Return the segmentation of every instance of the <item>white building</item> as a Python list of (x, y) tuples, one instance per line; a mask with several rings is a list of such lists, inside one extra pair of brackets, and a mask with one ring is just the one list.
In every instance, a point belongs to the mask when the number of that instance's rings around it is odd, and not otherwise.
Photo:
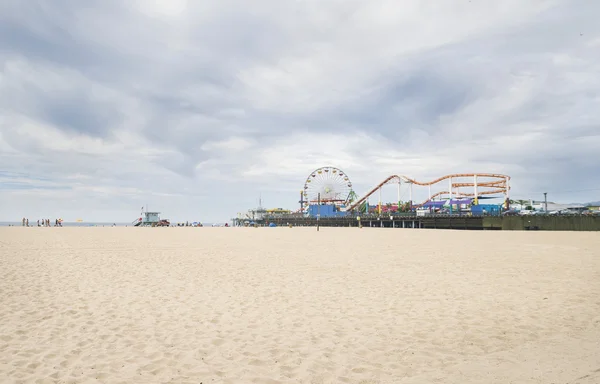
[[(550, 212), (566, 210), (581, 210), (586, 208), (583, 205), (577, 204), (561, 204), (553, 202), (547, 202), (547, 211)], [(528, 204), (523, 204), (522, 210), (524, 210), (528, 205), (532, 207), (534, 211), (545, 211), (545, 205), (544, 201), (530, 200)], [(521, 209), (520, 205), (513, 202), (512, 207), (514, 208)]]

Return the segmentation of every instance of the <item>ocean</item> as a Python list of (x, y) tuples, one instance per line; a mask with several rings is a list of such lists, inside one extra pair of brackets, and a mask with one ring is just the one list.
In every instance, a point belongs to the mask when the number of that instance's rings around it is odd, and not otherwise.
[[(88, 222), (64, 222), (63, 220), (62, 227), (101, 227), (120, 226), (118, 227), (132, 226), (132, 223), (110, 223)], [(22, 222), (0, 222), (0, 227), (9, 226), (22, 226)], [(30, 221), (30, 227), (37, 227), (37, 221)], [(54, 221), (51, 220), (51, 225), (54, 226)]]
[[(132, 223), (117, 223), (95, 222), (64, 222), (63, 220), (62, 226), (65, 227), (110, 227), (114, 226), (119, 227), (133, 227)], [(13, 226), (22, 226), (22, 222), (16, 222), (0, 221), (0, 227)], [(210, 227), (214, 225), (223, 227), (224, 223), (203, 223), (203, 227)], [(30, 227), (37, 227), (37, 221), (33, 223), (30, 219)], [(54, 221), (51, 221), (51, 225), (54, 226)]]

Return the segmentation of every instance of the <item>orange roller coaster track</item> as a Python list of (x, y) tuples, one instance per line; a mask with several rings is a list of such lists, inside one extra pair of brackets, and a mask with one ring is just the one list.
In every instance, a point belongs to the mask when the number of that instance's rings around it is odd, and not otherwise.
[[(445, 180), (449, 180), (448, 189), (443, 191), (432, 194), (430, 189), (429, 198), (420, 204), (412, 205), (419, 208), (436, 197), (443, 195), (449, 195), (450, 200), (454, 197), (478, 197), (482, 195), (503, 194), (508, 198), (510, 187), (509, 183), (510, 177), (506, 175), (490, 173), (457, 173), (443, 176), (434, 180), (427, 182), (421, 182), (403, 175), (391, 175), (385, 179), (366, 194), (346, 208), (346, 211), (351, 211), (355, 209), (367, 200), (372, 195), (381, 189), (385, 184), (398, 183), (398, 200), (400, 200), (400, 185), (403, 183), (411, 185), (411, 196), (412, 194), (412, 185), (427, 186), (432, 186)], [(462, 192), (458, 189), (466, 187), (472, 187), (474, 192)], [(465, 178), (472, 178), (472, 181), (464, 181)], [(462, 179), (455, 182), (456, 179)]]

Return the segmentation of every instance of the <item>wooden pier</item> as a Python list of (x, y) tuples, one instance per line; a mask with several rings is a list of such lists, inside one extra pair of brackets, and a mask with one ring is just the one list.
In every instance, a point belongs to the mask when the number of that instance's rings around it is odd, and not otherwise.
[[(537, 230), (600, 231), (600, 216), (571, 215), (559, 216), (547, 215), (525, 216), (478, 216), (456, 215), (434, 215), (426, 216), (405, 215), (381, 217), (371, 216), (360, 217), (360, 221), (355, 217), (323, 217), (318, 220), (319, 227), (356, 227), (360, 226), (372, 228), (436, 229), (477, 230)], [(310, 217), (299, 217), (265, 217), (263, 221), (256, 224), (263, 225), (274, 223), (278, 226), (317, 226), (317, 219)]]

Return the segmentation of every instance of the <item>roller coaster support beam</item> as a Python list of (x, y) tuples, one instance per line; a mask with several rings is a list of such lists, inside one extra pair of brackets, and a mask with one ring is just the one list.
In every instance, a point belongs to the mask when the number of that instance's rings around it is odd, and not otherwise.
[(397, 185), (397, 198), (398, 208), (398, 212), (400, 212), (400, 208), (401, 192), (401, 182), (400, 178), (398, 178)]
[(509, 195), (510, 187), (509, 183), (510, 177), (506, 177), (505, 194), (505, 206), (506, 210), (509, 210), (510, 208), (510, 200)]
[(382, 209), (382, 201), (381, 192), (382, 188), (380, 187), (378, 192), (379, 194), (378, 210), (378, 214), (381, 215)]
[(475, 173), (474, 178), (474, 204), (477, 205), (478, 205), (478, 189), (477, 180), (477, 176)]
[(452, 200), (453, 196), (452, 191), (453, 184), (452, 186), (452, 177), (450, 177), (449, 180), (449, 211), (451, 215), (453, 213)]

